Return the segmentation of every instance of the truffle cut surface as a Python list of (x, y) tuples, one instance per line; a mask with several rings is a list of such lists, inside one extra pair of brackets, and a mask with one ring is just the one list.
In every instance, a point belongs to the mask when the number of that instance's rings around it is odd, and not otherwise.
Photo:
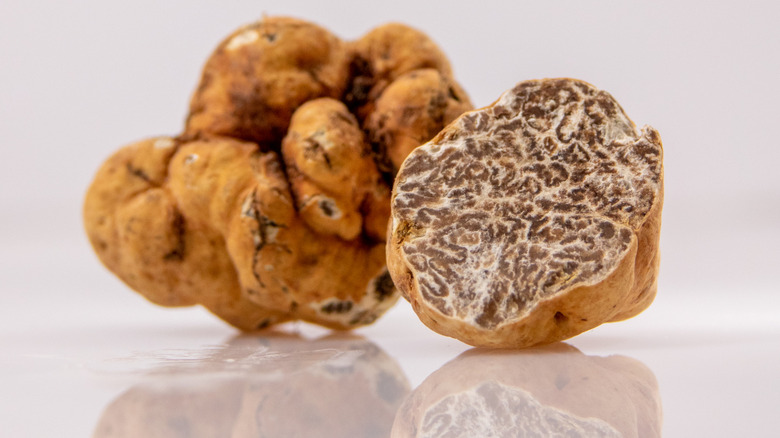
[[(525, 81), (505, 93), (493, 105), (463, 115), (407, 158), (397, 177), (392, 203), (393, 247), (389, 256), (399, 258), (404, 268), (394, 270), (397, 277), (407, 276), (404, 292), (416, 295), (420, 304), (444, 316), (487, 331), (525, 318), (539, 303), (576, 288), (598, 285), (617, 270), (620, 263), (632, 252), (641, 229), (662, 198), (662, 150), (659, 133), (649, 126), (639, 131), (611, 95), (584, 82), (568, 79)], [(561, 321), (571, 317), (563, 312), (554, 314)]]

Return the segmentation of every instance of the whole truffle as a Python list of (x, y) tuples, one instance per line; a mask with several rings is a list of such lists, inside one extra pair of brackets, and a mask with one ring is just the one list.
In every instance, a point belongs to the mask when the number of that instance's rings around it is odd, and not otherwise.
[[(346, 43), (317, 25), (293, 18), (267, 17), (236, 31), (218, 46), (205, 65), (199, 86), (193, 96), (184, 133), (176, 137), (156, 137), (120, 149), (102, 165), (88, 191), (84, 206), (85, 227), (91, 243), (103, 263), (122, 280), (151, 301), (168, 307), (200, 304), (242, 331), (260, 329), (296, 318), (341, 330), (371, 323), (396, 302), (399, 295), (385, 267), (385, 244), (390, 208), (392, 176), (384, 170), (385, 163), (399, 163), (416, 146), (430, 139), (449, 121), (470, 108), (468, 99), (451, 77), (451, 70), (445, 58), (446, 77), (412, 59), (441, 51), (421, 33), (402, 26), (390, 26), (398, 32), (417, 36), (389, 42), (386, 51), (354, 49), (374, 43)], [(354, 67), (357, 57), (373, 66), (376, 96), (362, 100), (363, 116), (349, 96), (357, 79)], [(403, 144), (374, 148), (373, 138), (406, 139)], [(408, 108), (402, 119), (391, 111), (396, 104)], [(389, 120), (390, 124), (365, 123), (365, 118)], [(380, 79), (387, 94), (376, 88)], [(451, 89), (459, 98), (448, 98)]]
[(395, 181), (392, 202), (391, 242), (388, 246), (388, 264), (393, 279), (424, 323), (434, 330), (473, 345), (504, 347), (523, 347), (565, 339), (604, 323), (629, 318), (644, 310), (655, 297), (659, 255), (658, 246), (663, 195), (662, 147), (659, 133), (649, 126), (638, 130), (610, 94), (573, 78), (524, 81), (502, 95), (493, 105), (462, 115), (425, 145), (414, 150), (404, 162)]

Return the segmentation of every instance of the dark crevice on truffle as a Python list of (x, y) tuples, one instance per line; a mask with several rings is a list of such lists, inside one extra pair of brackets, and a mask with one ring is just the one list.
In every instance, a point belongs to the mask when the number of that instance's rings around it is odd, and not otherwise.
[(448, 97), (458, 102), (462, 102), (462, 100), (457, 94), (452, 86), (449, 86), (448, 89)]
[(374, 290), (376, 299), (380, 302), (393, 295), (395, 291), (395, 285), (388, 271), (386, 269), (375, 281), (375, 290)]
[(314, 137), (309, 137), (304, 140), (304, 155), (309, 159), (315, 158), (317, 156), (321, 156), (326, 165), (328, 169), (332, 169), (332, 164), (329, 156), (326, 151), (322, 146)]
[[(253, 203), (246, 215), (251, 217), (256, 224), (257, 228), (253, 233), (256, 240), (253, 255), (253, 262), (252, 269), (253, 275), (262, 288), (266, 288), (265, 284), (262, 280), (259, 273), (258, 265), (260, 261), (260, 252), (266, 245), (270, 243), (268, 237), (268, 227), (282, 228), (286, 228), (285, 225), (277, 223), (259, 212), (254, 202), (256, 198), (256, 188), (251, 195)], [(280, 247), (288, 252), (291, 252), (288, 247), (282, 246)]]
[(126, 170), (131, 174), (141, 179), (150, 184), (154, 184), (150, 177), (141, 169), (133, 166), (129, 161), (126, 165)]
[(369, 62), (361, 56), (355, 56), (350, 63), (349, 68), (349, 84), (342, 100), (347, 106), (350, 111), (361, 121), (358, 110), (368, 102), (371, 89), (374, 84), (374, 76)]
[(325, 199), (319, 201), (318, 205), (321, 211), (328, 217), (332, 217), (335, 213), (335, 206), (333, 202), (333, 201)]
[(322, 312), (327, 314), (338, 313), (336, 314), (344, 313), (348, 313), (353, 307), (353, 301), (333, 301), (321, 307)]
[(378, 318), (378, 315), (369, 313), (368, 309), (357, 313), (349, 322), (350, 325), (363, 324), (370, 324)]
[(184, 259), (186, 247), (185, 242), (186, 226), (184, 218), (178, 211), (174, 211), (174, 217), (171, 225), (176, 239), (176, 246), (162, 258), (167, 261), (181, 261)]

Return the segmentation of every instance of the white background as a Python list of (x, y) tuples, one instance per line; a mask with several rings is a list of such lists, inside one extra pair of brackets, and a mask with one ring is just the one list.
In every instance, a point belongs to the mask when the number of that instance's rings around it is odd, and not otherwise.
[[(172, 311), (151, 306), (114, 279), (93, 256), (81, 227), (80, 210), (85, 190), (100, 163), (118, 147), (148, 136), (178, 133), (203, 62), (218, 42), (236, 27), (264, 15), (290, 15), (315, 21), (346, 39), (355, 39), (376, 25), (401, 20), (428, 33), (450, 57), (456, 76), (478, 107), (488, 104), (521, 79), (568, 76), (583, 79), (613, 94), (637, 125), (650, 124), (660, 131), (665, 147), (666, 197), (662, 235), (662, 263), (658, 300), (648, 311), (632, 321), (600, 328), (570, 342), (589, 354), (625, 353), (647, 364), (660, 380), (667, 436), (728, 436), (742, 429), (761, 433), (779, 425), (774, 410), (780, 402), (780, 383), (772, 370), (780, 368), (780, 303), (777, 274), (780, 264), (780, 189), (778, 129), (780, 118), (780, 9), (775, 2), (588, 1), (524, 2), (306, 2), (102, 1), (3, 1), (0, 5), (0, 317), (0, 341), (8, 347), (0, 358), (8, 376), (1, 383), (0, 426), (16, 432), (13, 436), (41, 436), (44, 425), (23, 423), (42, 404), (50, 409), (91, 378), (63, 370), (60, 389), (27, 391), (25, 385), (54, 370), (53, 362), (31, 357), (65, 357), (82, 364), (133, 351), (180, 343), (192, 346), (217, 342), (233, 333), (198, 309)], [(363, 331), (398, 360), (413, 386), (466, 347), (428, 332), (419, 324), (406, 303), (400, 303), (385, 320)], [(81, 414), (53, 416), (51, 431), (66, 424), (83, 436), (91, 431), (102, 407), (121, 387), (86, 390), (71, 406)], [(17, 414), (7, 409), (9, 391), (16, 391)]]

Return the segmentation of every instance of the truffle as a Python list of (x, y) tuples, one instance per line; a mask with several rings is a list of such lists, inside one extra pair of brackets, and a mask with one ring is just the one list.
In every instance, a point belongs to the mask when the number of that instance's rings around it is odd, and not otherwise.
[(563, 340), (606, 322), (630, 318), (645, 309), (655, 297), (659, 257), (658, 246), (663, 195), (662, 145), (658, 132), (649, 126), (638, 130), (611, 95), (573, 78), (524, 81), (505, 93), (491, 106), (463, 114), (426, 144), (414, 150), (400, 167), (393, 190), (388, 265), (393, 279), (422, 321), (435, 331), (477, 346), (523, 347)]
[[(219, 45), (206, 63), (191, 102), (184, 132), (180, 136), (151, 138), (120, 149), (103, 164), (89, 188), (84, 205), (84, 222), (90, 240), (101, 261), (127, 284), (153, 302), (167, 306), (202, 305), (227, 322), (247, 332), (298, 318), (335, 329), (348, 329), (373, 322), (399, 298), (385, 266), (385, 244), (389, 216), (392, 173), (386, 163), (400, 163), (414, 147), (425, 142), (459, 114), (471, 108), (468, 98), (454, 81), (449, 64), (439, 48), (421, 32), (399, 24), (382, 26), (355, 42), (346, 42), (315, 24), (288, 17), (265, 17), (234, 32)], [(406, 108), (402, 115), (393, 112), (396, 106)], [(361, 86), (372, 92), (360, 95)]]

